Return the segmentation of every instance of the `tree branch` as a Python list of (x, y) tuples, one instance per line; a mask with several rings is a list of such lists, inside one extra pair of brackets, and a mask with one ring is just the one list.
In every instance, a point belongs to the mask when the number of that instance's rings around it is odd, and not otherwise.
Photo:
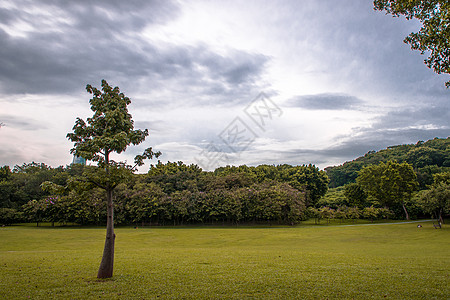
[(78, 181), (87, 183), (91, 183), (95, 185), (96, 185), (96, 186), (106, 190), (106, 187), (94, 181), (89, 179), (77, 178), (75, 179)]

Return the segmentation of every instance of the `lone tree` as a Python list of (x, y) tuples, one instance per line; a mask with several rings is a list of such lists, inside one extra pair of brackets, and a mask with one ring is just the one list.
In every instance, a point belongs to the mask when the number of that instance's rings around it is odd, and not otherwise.
[(411, 198), (413, 192), (417, 186), (416, 175), (411, 165), (407, 163), (398, 163), (394, 161), (389, 161), (386, 163), (382, 162), (377, 165), (370, 165), (365, 167), (359, 171), (356, 181), (367, 193), (369, 195), (376, 199), (380, 204), (386, 207), (391, 207), (397, 204), (401, 204), (405, 213), (406, 219), (409, 220), (409, 215), (405, 206), (405, 202)]
[(129, 145), (137, 145), (143, 142), (148, 135), (148, 130), (134, 130), (133, 118), (128, 112), (127, 106), (131, 103), (130, 99), (120, 92), (118, 87), (111, 88), (106, 81), (102, 80), (102, 91), (88, 84), (85, 89), (93, 96), (90, 103), (94, 115), (85, 121), (77, 117), (72, 133), (67, 133), (67, 138), (74, 143), (74, 148), (70, 150), (72, 154), (98, 163), (98, 168), (87, 168), (84, 174), (84, 180), (106, 190), (107, 212), (107, 226), (105, 244), (102, 259), (97, 277), (102, 278), (112, 277), (113, 271), (115, 237), (114, 228), (114, 209), (112, 193), (116, 186), (130, 176), (137, 166), (143, 165), (143, 160), (147, 158), (159, 157), (160, 152), (153, 152), (151, 148), (146, 149), (143, 154), (135, 157), (135, 166), (129, 166), (122, 162), (117, 162), (111, 159), (110, 154), (115, 153), (120, 154), (126, 150)]
[(431, 186), (429, 190), (421, 191), (417, 196), (419, 205), (422, 206), (423, 210), (428, 213), (435, 216), (440, 223), (444, 223), (443, 215), (450, 213), (450, 171), (445, 173), (438, 173), (434, 175), (434, 182)]
[[(410, 45), (412, 50), (417, 50), (424, 54), (425, 52), (429, 53), (429, 57), (425, 59), (426, 65), (435, 72), (439, 74), (444, 73), (450, 74), (450, 2), (446, 0), (374, 0), (374, 10), (386, 11), (387, 14), (391, 14), (395, 17), (403, 15), (408, 19), (416, 19), (421, 22), (422, 28), (416, 33), (412, 33), (404, 39), (404, 42)], [(450, 80), (445, 83), (447, 88), (450, 88)]]

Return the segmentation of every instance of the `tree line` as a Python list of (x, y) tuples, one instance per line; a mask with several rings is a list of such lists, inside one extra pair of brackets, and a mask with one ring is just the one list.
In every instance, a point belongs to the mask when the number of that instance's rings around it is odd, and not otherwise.
[[(450, 172), (434, 173), (433, 182), (427, 189), (418, 191), (419, 182), (411, 164), (389, 161), (367, 166), (359, 171), (355, 182), (328, 192), (328, 176), (313, 165), (292, 166), (288, 165), (233, 166), (221, 167), (212, 172), (205, 172), (195, 164), (187, 165), (181, 162), (160, 163), (151, 166), (147, 174), (133, 174), (123, 183), (117, 185), (114, 195), (116, 224), (153, 225), (269, 223), (274, 224), (295, 224), (307, 218), (315, 218), (317, 222), (333, 219), (395, 219), (425, 217), (431, 216), (443, 221), (443, 217), (450, 212)], [(104, 191), (90, 182), (79, 179), (95, 171), (93, 166), (73, 165), (65, 167), (52, 168), (42, 163), (30, 163), (17, 166), (12, 170), (7, 166), (0, 168), (0, 223), (7, 224), (22, 222), (44, 222), (75, 223), (85, 225), (104, 225), (106, 218), (106, 201)]]
[[(325, 172), (312, 165), (295, 166), (285, 165), (275, 166), (263, 165), (256, 167), (226, 167), (217, 169), (213, 172), (205, 172), (196, 165), (186, 165), (181, 162), (158, 163), (152, 166), (147, 174), (133, 174), (123, 183), (118, 184), (113, 195), (115, 204), (115, 224), (152, 224), (167, 225), (224, 223), (228, 224), (249, 223), (259, 223), (294, 224), (306, 218), (306, 207), (314, 205), (327, 192), (328, 179)], [(91, 182), (79, 179), (86, 178), (86, 173), (95, 172), (96, 167), (79, 165), (52, 168), (44, 164), (31, 163), (15, 167), (12, 171), (6, 166), (1, 168), (2, 175), (0, 183), (1, 193), (2, 223), (11, 223), (19, 221), (46, 222), (89, 224), (104, 224), (106, 217), (106, 204), (104, 191)]]
[(444, 224), (444, 216), (450, 214), (450, 171), (432, 174), (433, 182), (424, 189), (421, 189), (412, 165), (405, 162), (388, 161), (363, 167), (357, 174), (356, 181), (337, 188), (331, 188), (325, 197), (318, 202), (318, 207), (326, 207), (334, 211), (340, 211), (340, 215), (348, 207), (355, 207), (358, 211), (352, 211), (353, 216), (358, 213), (369, 219), (390, 218), (411, 218), (432, 217)]

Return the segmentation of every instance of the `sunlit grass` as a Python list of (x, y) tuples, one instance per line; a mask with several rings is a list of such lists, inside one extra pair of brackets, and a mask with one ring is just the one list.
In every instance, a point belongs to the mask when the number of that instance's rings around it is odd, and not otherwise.
[(450, 232), (446, 225), (442, 230), (433, 229), (431, 222), (426, 222), (422, 228), (417, 228), (417, 224), (405, 224), (378, 226), (312, 226), (257, 228), (120, 228), (116, 230), (115, 276), (109, 280), (99, 280), (95, 278), (102, 252), (105, 230), (101, 228), (4, 227), (0, 229), (0, 299), (153, 299), (157, 298), (184, 299), (216, 299), (220, 298), (241, 299), (249, 298), (290, 299), (296, 298), (313, 299), (446, 299), (450, 293)]

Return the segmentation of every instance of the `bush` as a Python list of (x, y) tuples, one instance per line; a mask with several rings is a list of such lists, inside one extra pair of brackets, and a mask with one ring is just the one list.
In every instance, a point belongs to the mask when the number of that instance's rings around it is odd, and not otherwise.
[(11, 225), (15, 223), (19, 223), (23, 221), (24, 220), (23, 213), (11, 208), (0, 208), (0, 224), (5, 225)]

